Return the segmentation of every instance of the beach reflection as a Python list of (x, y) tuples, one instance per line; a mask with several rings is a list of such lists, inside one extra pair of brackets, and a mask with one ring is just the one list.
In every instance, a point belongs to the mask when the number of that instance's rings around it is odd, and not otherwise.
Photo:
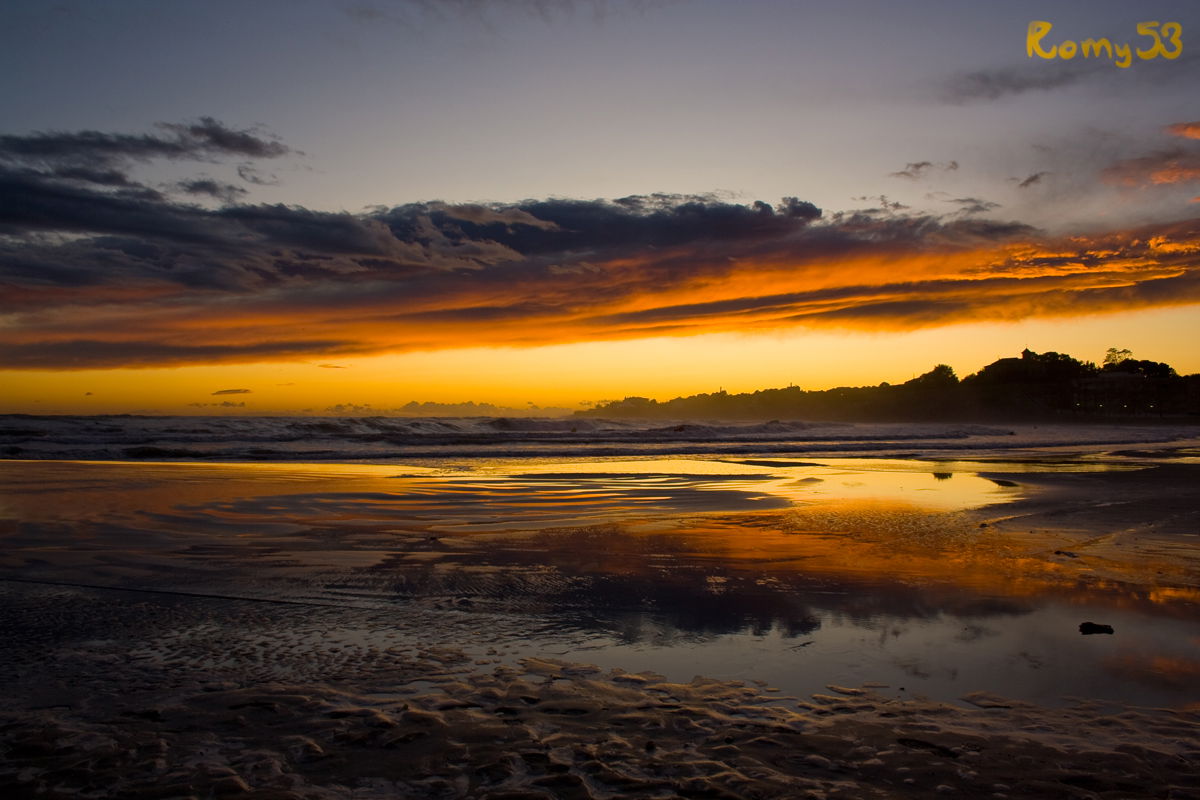
[[(0, 577), (13, 580), (297, 602), (349, 608), (383, 608), (400, 604), (495, 620), (495, 642), (515, 655), (545, 653), (612, 666), (724, 677), (758, 677), (799, 694), (822, 688), (811, 681), (883, 681), (946, 699), (980, 688), (1049, 703), (1069, 692), (1141, 702), (1184, 703), (1189, 676), (1200, 659), (1199, 595), (1191, 587), (1102, 580), (1067, 558), (1048, 558), (1041, 544), (1000, 534), (975, 509), (1022, 496), (1016, 482), (980, 477), (962, 464), (893, 461), (871, 464), (752, 461), (615, 460), (516, 464), (482, 463), (441, 466), (168, 464), (1, 462)], [(1118, 637), (1079, 637), (1077, 623), (1093, 617), (1118, 628)]]

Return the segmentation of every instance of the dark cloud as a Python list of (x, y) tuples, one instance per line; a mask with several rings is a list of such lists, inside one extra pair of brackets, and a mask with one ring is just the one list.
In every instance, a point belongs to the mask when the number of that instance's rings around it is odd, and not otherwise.
[(1077, 60), (1071, 61), (1056, 60), (1048, 62), (1039, 59), (1037, 62), (1018, 66), (979, 70), (960, 73), (949, 78), (942, 87), (942, 98), (947, 102), (955, 104), (983, 101), (993, 101), (1004, 97), (1039, 91), (1048, 91), (1081, 82), (1101, 71), (1112, 72), (1114, 68), (1110, 62)]
[(17, 278), (39, 282), (83, 283), (164, 280), (188, 286), (235, 290), (353, 274), (405, 273), (413, 268), (431, 268), (433, 258), (441, 268), (476, 267), (509, 255), (481, 244), (447, 248), (444, 254), (398, 241), (381, 221), (345, 214), (318, 212), (287, 206), (227, 206), (216, 211), (172, 202), (157, 193), (134, 192), (116, 193), (87, 186), (70, 184), (0, 167), (0, 235), (8, 234), (8, 241), (0, 240), (0, 255), (9, 256), (0, 267), (0, 279)]
[(973, 215), (990, 212), (1000, 207), (1000, 204), (974, 197), (966, 197), (964, 198), (952, 198), (945, 201), (960, 206), (959, 213), (966, 215)]
[(873, 201), (879, 204), (877, 208), (865, 209), (869, 212), (894, 212), (908, 209), (911, 207), (897, 201), (892, 201), (885, 195), (879, 195), (877, 196), (860, 196), (851, 198), (857, 202), (862, 202)]
[(893, 177), (900, 177), (914, 179), (920, 177), (933, 166), (932, 162), (926, 161), (912, 162), (907, 164), (903, 170), (897, 171), (889, 174)]
[[(171, 243), (173, 256), (156, 266), (179, 275), (178, 263), (217, 264), (206, 277), (195, 276), (191, 283), (221, 286), (235, 279), (221, 270), (222, 259), (196, 248), (245, 249), (247, 235), (202, 208), (170, 201), (162, 192), (130, 177), (134, 164), (158, 159), (212, 161), (224, 157), (275, 158), (295, 152), (275, 139), (252, 130), (233, 129), (208, 116), (192, 123), (159, 123), (159, 133), (47, 132), (0, 136), (0, 236), (43, 244), (48, 236), (95, 234), (101, 248), (105, 238), (114, 236), (137, 237), (144, 243)], [(172, 190), (187, 195), (212, 197), (230, 204), (247, 194), (243, 188), (204, 177), (174, 183)], [(147, 264), (116, 265), (108, 252), (113, 278), (123, 277), (127, 267), (140, 268)], [(24, 262), (50, 253), (36, 246), (23, 252)], [(59, 252), (53, 260), (70, 263), (83, 253)], [(238, 272), (254, 266), (243, 261)], [(61, 266), (51, 273), (67, 274)]]
[(497, 224), (508, 226), (523, 225), (546, 230), (554, 230), (558, 227), (551, 221), (539, 219), (523, 209), (513, 207), (499, 208), (478, 204), (463, 204), (453, 205), (436, 203), (427, 205), (428, 208), (438, 208), (445, 212), (447, 217), (483, 226)]
[(379, 413), (368, 403), (364, 404), (346, 403), (340, 403), (324, 408), (325, 413), (338, 415), (343, 414), (366, 415), (373, 415)]
[(1024, 223), (962, 218), (959, 212), (947, 216), (910, 214), (905, 216), (884, 211), (868, 209), (848, 213), (838, 212), (830, 216), (831, 226), (812, 230), (812, 241), (821, 245), (814, 250), (838, 256), (881, 249), (890, 251), (928, 246), (972, 246), (997, 242), (1019, 237), (1031, 238), (1039, 234), (1037, 229)]
[(723, 201), (709, 195), (654, 195), (624, 197), (613, 201), (560, 199), (524, 201), (518, 204), (492, 207), (488, 218), (481, 218), (476, 211), (465, 215), (461, 207), (435, 203), (410, 204), (379, 213), (377, 218), (384, 222), (398, 239), (458, 249), (465, 255), (484, 241), (501, 247), (516, 257), (552, 253), (574, 252), (633, 247), (667, 247), (707, 240), (743, 240), (779, 235), (801, 228), (821, 216), (821, 210), (812, 204), (789, 196), (773, 207), (760, 201), (748, 206)]
[(903, 170), (898, 171), (888, 174), (892, 177), (898, 177), (916, 180), (926, 176), (931, 170), (952, 171), (956, 171), (959, 167), (957, 161), (953, 161), (938, 163), (927, 161), (911, 162), (907, 164)]
[[(936, 91), (943, 102), (954, 104), (995, 101), (1031, 93), (1049, 92), (1089, 84), (1103, 85), (1106, 100), (1113, 103), (1114, 91), (1136, 93), (1152, 87), (1156, 92), (1172, 84), (1191, 88), (1200, 76), (1200, 54), (1186, 49), (1181, 56), (1173, 60), (1140, 60), (1133, 54), (1135, 66), (1129, 69), (1119, 69), (1109, 57), (1079, 57), (1068, 60), (1035, 58), (1006, 66), (959, 72), (940, 82)], [(1112, 41), (1115, 46), (1122, 37), (1116, 37)]]
[(156, 192), (107, 192), (93, 187), (65, 183), (21, 170), (6, 170), (0, 166), (0, 231), (14, 235), (38, 231), (77, 233), (129, 234), (194, 242), (218, 238), (218, 234), (202, 213), (190, 208), (171, 204)]
[(85, 166), (60, 166), (49, 171), (48, 176), (69, 181), (94, 184), (101, 186), (120, 187), (138, 186), (124, 172), (114, 169), (95, 169)]
[[(161, 191), (134, 180), (129, 172), (134, 163), (156, 159), (209, 161), (223, 156), (274, 158), (295, 152), (281, 142), (252, 130), (233, 129), (207, 116), (193, 123), (160, 123), (160, 133), (44, 132), (0, 137), (0, 254), (10, 258), (0, 278), (10, 275), (28, 279), (40, 271), (40, 283), (65, 282), (118, 282), (139, 276), (187, 285), (227, 288), (254, 280), (270, 280), (270, 269), (262, 254), (257, 258), (230, 258), (272, 241), (286, 247), (311, 220), (310, 212), (297, 212), (292, 231), (278, 219), (264, 231), (254, 224), (264, 213), (246, 212), (241, 225), (232, 225), (211, 211), (169, 200)], [(205, 177), (175, 183), (173, 189), (188, 195), (204, 195), (232, 203), (246, 193), (244, 189)], [(380, 255), (379, 247), (370, 246), (363, 254)]]
[(1037, 234), (1038, 230), (1032, 226), (1020, 222), (972, 219), (956, 221), (943, 226), (952, 240), (965, 242), (973, 240), (977, 242), (1002, 242), (1016, 238), (1031, 238)]
[(207, 154), (231, 154), (254, 158), (274, 158), (294, 152), (275, 138), (261, 136), (250, 130), (237, 130), (229, 128), (211, 117), (203, 117), (197, 122), (188, 124), (166, 123), (159, 123), (159, 127), (174, 132), (178, 141), (189, 144), (196, 151)]
[(274, 186), (279, 184), (277, 176), (270, 174), (265, 175), (251, 165), (242, 164), (237, 167), (237, 174), (245, 181), (252, 184), (266, 186)]
[(224, 389), (215, 391), (211, 393), (213, 396), (220, 395), (230, 395), (251, 393), (251, 390), (242, 388), (236, 389)]
[(185, 345), (132, 340), (127, 337), (110, 341), (98, 340), (42, 341), (12, 343), (0, 341), (0, 364), (13, 369), (38, 369), (50, 366), (63, 369), (89, 369), (94, 368), (156, 366), (164, 364), (203, 363), (223, 363), (293, 359), (297, 357), (340, 350), (356, 352), (356, 348), (344, 342), (316, 340), (312, 341), (263, 342), (227, 345), (213, 344)]
[(344, 213), (317, 212), (298, 207), (279, 205), (245, 205), (226, 208), (215, 212), (215, 219), (232, 224), (237, 228), (255, 233), (274, 245), (308, 252), (384, 256), (398, 251), (396, 240), (384, 226), (375, 221)]
[(1013, 179), (1018, 181), (1018, 188), (1028, 188), (1040, 182), (1046, 176), (1051, 173), (1045, 171), (1041, 171), (1032, 174), (1023, 179)]
[(205, 160), (221, 156), (238, 156), (254, 158), (275, 158), (294, 152), (276, 139), (258, 135), (254, 131), (233, 129), (210, 117), (203, 117), (195, 123), (159, 123), (158, 127), (168, 135), (107, 133), (96, 131), (66, 132), (40, 132), (24, 135), (0, 135), (0, 159), (25, 163), (70, 164), (111, 167), (134, 161), (145, 161), (159, 158), (173, 160)]
[(188, 194), (209, 196), (227, 203), (232, 203), (248, 192), (244, 189), (234, 185), (222, 183), (211, 179), (197, 179), (179, 182), (178, 186), (180, 190)]

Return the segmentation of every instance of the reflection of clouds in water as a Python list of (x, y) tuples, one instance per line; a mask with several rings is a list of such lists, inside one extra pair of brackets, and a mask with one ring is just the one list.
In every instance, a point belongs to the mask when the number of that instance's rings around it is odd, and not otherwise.
[(563, 627), (590, 626), (608, 630), (649, 630), (649, 623), (684, 634), (710, 636), (738, 633), (758, 635), (773, 628), (788, 638), (818, 630), (823, 618), (872, 628), (883, 620), (938, 619), (942, 614), (977, 616), (1018, 616), (1029, 612), (1028, 603), (981, 599), (972, 592), (949, 587), (924, 587), (865, 574), (841, 576), (805, 571), (803, 562), (784, 550), (796, 537), (762, 534), (768, 540), (761, 552), (753, 549), (757, 544), (734, 532), (721, 535), (650, 534), (606, 525), (563, 531), (548, 531), (528, 536), (495, 538), (478, 548), (455, 547), (434, 563), (413, 563), (404, 552), (396, 552), (384, 563), (356, 574), (362, 591), (368, 591), (372, 579), (382, 593), (402, 576), (407, 597), (469, 597), (477, 608), (556, 611)]
[(756, 476), (743, 476), (743, 480), (699, 481), (686, 476), (652, 476), (646, 479), (628, 476), (587, 477), (571, 480), (526, 476), (519, 479), (495, 478), (442, 479), (408, 479), (392, 481), (390, 492), (346, 492), (293, 494), (241, 498), (181, 509), (192, 514), (247, 518), (283, 514), (292, 519), (319, 521), (332, 519), (377, 520), (425, 520), (440, 529), (482, 525), (516, 529), (590, 521), (620, 513), (663, 513), (766, 510), (788, 508), (791, 502), (763, 490)]

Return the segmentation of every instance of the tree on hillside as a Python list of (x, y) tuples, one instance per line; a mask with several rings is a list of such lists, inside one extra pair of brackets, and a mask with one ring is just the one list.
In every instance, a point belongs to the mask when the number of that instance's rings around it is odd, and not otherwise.
[(924, 388), (944, 388), (957, 385), (959, 381), (952, 367), (945, 364), (938, 364), (930, 371), (905, 383), (904, 386), (916, 386)]
[(1132, 359), (1133, 353), (1127, 349), (1119, 349), (1111, 346), (1106, 352), (1103, 362), (1105, 369), (1110, 365), (1115, 365), (1127, 360)]
[(1135, 374), (1147, 378), (1170, 378), (1177, 377), (1176, 371), (1169, 365), (1163, 362), (1155, 362), (1148, 360), (1141, 360), (1130, 358), (1126, 358), (1116, 362), (1106, 362), (1101, 370), (1105, 374)]

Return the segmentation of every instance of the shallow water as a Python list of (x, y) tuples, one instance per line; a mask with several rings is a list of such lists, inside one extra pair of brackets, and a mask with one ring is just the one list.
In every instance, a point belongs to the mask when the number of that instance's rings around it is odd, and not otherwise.
[[(836, 685), (886, 684), (885, 694), (953, 700), (975, 690), (1052, 704), (1069, 695), (1157, 706), (1193, 702), (1200, 677), (1200, 592), (1081, 578), (1077, 568), (1041, 558), (978, 523), (981, 507), (1002, 517), (1004, 503), (1024, 495), (1019, 477), (1040, 466), (1029, 463), (724, 458), (719, 459), (459, 460), (437, 465), (0, 462), (0, 577), (9, 596), (56, 597), (48, 587), (107, 596), (82, 634), (56, 633), (55, 648), (109, 640), (109, 627), (153, 659), (175, 648), (197, 663), (219, 663), (237, 648), (314, 655), (428, 639), (505, 659), (541, 654), (689, 680), (693, 675), (762, 680), (786, 694), (805, 695)], [(137, 642), (137, 615), (166, 603), (286, 603), (261, 627), (181, 624)], [(1080, 636), (1082, 621), (1111, 624), (1116, 635)], [(365, 624), (362, 615), (393, 614), (394, 625)], [(1065, 471), (1071, 464), (1049, 461), (1044, 471)]]

